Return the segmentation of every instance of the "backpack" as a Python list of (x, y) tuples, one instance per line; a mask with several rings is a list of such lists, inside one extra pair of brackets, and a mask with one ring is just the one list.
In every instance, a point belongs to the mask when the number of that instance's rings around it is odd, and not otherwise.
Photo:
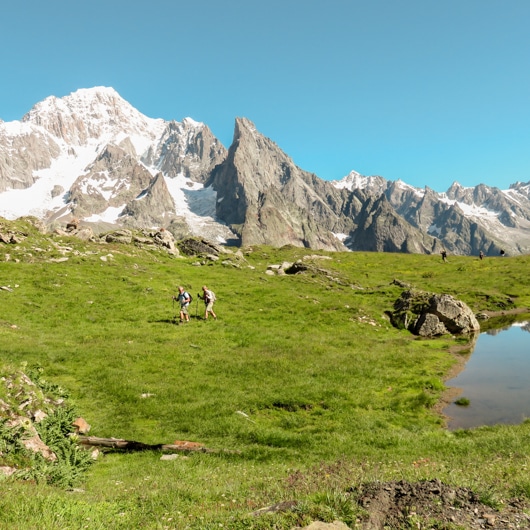
[(209, 301), (213, 303), (214, 302), (217, 300), (216, 297), (215, 293), (213, 291), (209, 290)]
[(193, 301), (193, 295), (192, 297), (191, 293), (187, 292), (189, 299), (189, 303), (190, 305)]

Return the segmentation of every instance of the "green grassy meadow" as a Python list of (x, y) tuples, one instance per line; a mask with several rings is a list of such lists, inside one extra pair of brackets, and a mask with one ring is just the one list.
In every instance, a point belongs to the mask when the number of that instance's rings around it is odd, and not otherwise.
[[(3, 370), (40, 366), (45, 379), (66, 390), (78, 413), (92, 425), (90, 436), (122, 438), (152, 444), (186, 440), (202, 443), (216, 452), (180, 454), (175, 460), (163, 461), (159, 451), (121, 453), (107, 450), (70, 488), (58, 487), (39, 480), (0, 479), (0, 528), (25, 529), (288, 529), (315, 521), (342, 520), (353, 528), (361, 511), (350, 496), (355, 486), (365, 481), (438, 479), (451, 484), (470, 487), (493, 505), (513, 496), (530, 497), (530, 423), (448, 432), (436, 410), (448, 373), (458, 360), (450, 350), (454, 345), (465, 346), (465, 339), (452, 337), (424, 340), (392, 327), (386, 314), (404, 289), (393, 283), (394, 278), (423, 290), (451, 294), (467, 303), (475, 312), (530, 307), (529, 256), (489, 258), (450, 256), (447, 264), (438, 256), (380, 253), (331, 253), (298, 248), (243, 247), (245, 263), (201, 262), (197, 257), (175, 258), (160, 250), (147, 250), (131, 245), (89, 243), (34, 231), (29, 225), (18, 225), (29, 236), (17, 245), (0, 244), (0, 284), (12, 290), (0, 290), (0, 347)], [(181, 284), (193, 294), (190, 324), (177, 325), (172, 321), (177, 311), (171, 298)], [(267, 266), (305, 258), (324, 271), (291, 275), (267, 275)], [(203, 283), (215, 291), (218, 321), (203, 321), (204, 304), (196, 298)], [(296, 510), (255, 516), (253, 511), (291, 499), (299, 502)], [(68, 262), (49, 262), (63, 255), (66, 246)]]

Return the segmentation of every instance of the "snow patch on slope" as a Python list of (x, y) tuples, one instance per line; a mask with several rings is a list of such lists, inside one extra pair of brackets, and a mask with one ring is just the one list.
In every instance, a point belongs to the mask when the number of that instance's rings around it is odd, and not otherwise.
[(65, 206), (65, 199), (64, 192), (52, 198), (52, 191), (57, 186), (61, 186), (66, 194), (79, 175), (84, 174), (86, 166), (94, 159), (94, 148), (90, 146), (83, 148), (78, 148), (75, 154), (66, 153), (54, 160), (49, 168), (35, 171), (34, 176), (38, 179), (30, 188), (24, 189), (8, 190), (0, 194), (0, 216), (13, 220), (19, 217), (31, 215), (42, 218), (49, 209), (55, 211)]
[(125, 202), (124, 204), (118, 207), (109, 207), (103, 212), (99, 214), (94, 214), (84, 219), (84, 221), (95, 223), (99, 222), (116, 223), (119, 217), (125, 206)]
[(499, 214), (482, 206), (479, 206), (475, 204), (468, 204), (460, 201), (448, 199), (445, 195), (439, 199), (450, 206), (454, 205), (458, 206), (467, 217), (475, 217), (483, 219), (497, 219)]

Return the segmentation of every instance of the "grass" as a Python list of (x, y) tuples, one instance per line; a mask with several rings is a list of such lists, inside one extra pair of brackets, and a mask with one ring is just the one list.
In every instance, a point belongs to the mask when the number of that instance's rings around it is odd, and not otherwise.
[(461, 397), (454, 401), (454, 403), (457, 405), (461, 406), (466, 407), (470, 405), (470, 399), (466, 397)]
[[(434, 409), (444, 389), (443, 381), (456, 361), (449, 349), (464, 342), (451, 336), (424, 341), (391, 326), (386, 315), (401, 292), (394, 278), (423, 290), (453, 294), (467, 303), (475, 312), (530, 306), (529, 256), (484, 259), (455, 255), (445, 264), (436, 256), (398, 254), (313, 252), (303, 248), (242, 248), (247, 264), (213, 262), (197, 267), (197, 258), (174, 258), (163, 252), (130, 246), (89, 243), (37, 233), (27, 222), (20, 221), (1, 227), (29, 234), (19, 245), (0, 245), (0, 284), (13, 290), (1, 290), (0, 345), (5, 365), (39, 367), (47, 380), (66, 389), (77, 411), (93, 426), (90, 435), (130, 439), (147, 443), (170, 443), (176, 439), (200, 442), (220, 453), (182, 455), (172, 461), (160, 461), (160, 452), (105, 453), (71, 491), (32, 481), (3, 480), (0, 502), (0, 528), (181, 528), (286, 529), (320, 520), (340, 519), (353, 526), (359, 510), (346, 493), (361, 481), (437, 478), (455, 485), (471, 487), (484, 496), (502, 499), (514, 495), (530, 496), (528, 477), (530, 423), (448, 432)], [(218, 321), (201, 321), (203, 303), (193, 301), (190, 324), (177, 326), (172, 323), (176, 310), (171, 299), (180, 283), (195, 296), (204, 282), (216, 292)], [(314, 265), (329, 272), (267, 276), (267, 265), (300, 259), (315, 254)], [(255, 510), (291, 499), (299, 502), (295, 511), (257, 516), (249, 515)], [(72, 247), (67, 263), (50, 262), (61, 247)]]

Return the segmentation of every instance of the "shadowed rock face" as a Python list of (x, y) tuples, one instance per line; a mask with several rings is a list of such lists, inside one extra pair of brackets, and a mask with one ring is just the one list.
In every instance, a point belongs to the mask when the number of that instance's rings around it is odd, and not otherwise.
[(394, 310), (392, 314), (392, 322), (399, 327), (405, 327), (415, 334), (426, 337), (439, 336), (447, 333), (454, 334), (469, 334), (480, 330), (480, 325), (471, 309), (463, 302), (447, 294), (434, 294), (411, 289), (403, 292), (400, 297), (394, 304)]

